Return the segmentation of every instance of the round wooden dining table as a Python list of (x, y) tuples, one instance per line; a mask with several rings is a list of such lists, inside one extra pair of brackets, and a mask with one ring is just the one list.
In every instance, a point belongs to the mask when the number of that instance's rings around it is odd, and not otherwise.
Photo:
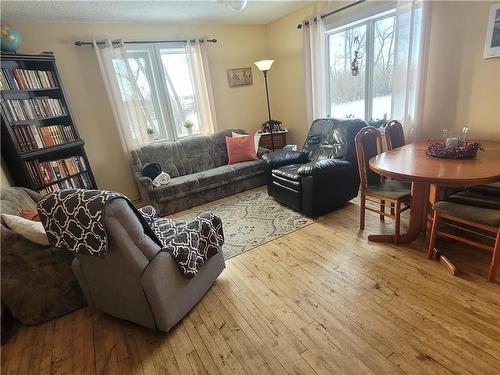
[[(372, 170), (383, 176), (412, 183), (410, 216), (409, 221), (408, 231), (400, 236), (399, 243), (408, 243), (414, 241), (425, 228), (425, 221), (429, 199), (429, 190), (431, 185), (454, 187), (459, 187), (484, 184), (500, 181), (500, 142), (488, 141), (479, 141), (485, 151), (478, 151), (477, 157), (466, 159), (447, 159), (430, 156), (425, 153), (430, 142), (412, 143), (390, 151), (382, 153), (370, 159), (369, 166)], [(370, 235), (367, 240), (379, 242), (394, 242), (394, 235)]]

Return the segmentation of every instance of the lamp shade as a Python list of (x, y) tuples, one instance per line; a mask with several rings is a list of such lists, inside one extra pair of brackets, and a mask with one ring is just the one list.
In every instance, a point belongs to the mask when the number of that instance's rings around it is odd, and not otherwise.
[(258, 68), (261, 71), (268, 71), (275, 60), (261, 60), (254, 63)]

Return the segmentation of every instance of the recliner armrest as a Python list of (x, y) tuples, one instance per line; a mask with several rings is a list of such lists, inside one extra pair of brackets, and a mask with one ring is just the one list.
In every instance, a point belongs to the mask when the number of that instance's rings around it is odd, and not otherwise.
[(307, 163), (298, 168), (297, 173), (301, 176), (312, 176), (328, 174), (347, 169), (352, 168), (352, 163), (344, 160), (336, 159), (325, 159)]
[(278, 168), (282, 166), (293, 164), (303, 164), (309, 161), (307, 154), (301, 151), (280, 151), (276, 152), (271, 152), (263, 155), (262, 158), (267, 164), (269, 169), (274, 169)]

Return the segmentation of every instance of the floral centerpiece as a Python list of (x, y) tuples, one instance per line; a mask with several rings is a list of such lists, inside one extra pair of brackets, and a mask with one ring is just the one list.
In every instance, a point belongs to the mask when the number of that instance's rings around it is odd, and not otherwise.
[(444, 158), (453, 158), (458, 159), (475, 157), (478, 151), (479, 150), (484, 151), (480, 143), (476, 142), (459, 142), (455, 145), (448, 146), (442, 142), (435, 142), (430, 145), (427, 149), (427, 154), (432, 156)]

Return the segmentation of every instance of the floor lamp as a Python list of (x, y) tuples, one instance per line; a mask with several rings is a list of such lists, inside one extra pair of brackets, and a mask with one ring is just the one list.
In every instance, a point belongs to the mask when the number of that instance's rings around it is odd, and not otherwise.
[(272, 120), (270, 106), (269, 94), (267, 74), (272, 65), (275, 60), (261, 60), (254, 63), (258, 68), (259, 70), (263, 72), (265, 81), (265, 86), (267, 103), (268, 115), (268, 120), (266, 123), (262, 124), (269, 129), (271, 139), (271, 143), (272, 151), (275, 151), (274, 147), (273, 132), (275, 126), (281, 124), (281, 122), (276, 120)]

